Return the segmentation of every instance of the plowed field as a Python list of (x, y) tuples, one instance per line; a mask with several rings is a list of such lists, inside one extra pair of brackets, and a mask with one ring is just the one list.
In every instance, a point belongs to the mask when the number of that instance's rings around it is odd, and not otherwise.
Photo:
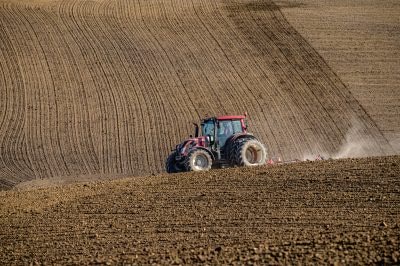
[(4, 264), (54, 263), (61, 264), (118, 263), (149, 264), (153, 263), (170, 264), (214, 264), (218, 263), (263, 264), (362, 264), (395, 264), (400, 262), (399, 246), (400, 242), (400, 156), (362, 159), (333, 160), (254, 168), (238, 168), (199, 173), (139, 177), (112, 181), (86, 183), (43, 188), (34, 188), (0, 192), (0, 261)]
[[(309, 155), (322, 154), (335, 157), (369, 155), (384, 155), (396, 152), (378, 126), (379, 118), (371, 116), (315, 49), (296, 30), (284, 17), (279, 6), (272, 1), (157, 0), (147, 1), (116, 0), (112, 1), (35, 1), (1, 0), (0, 5), (0, 182), (1, 188), (8, 188), (22, 181), (46, 178), (62, 179), (74, 177), (139, 175), (162, 172), (164, 161), (171, 148), (192, 132), (191, 123), (207, 115), (239, 114), (248, 111), (251, 131), (267, 145), (270, 156), (279, 156), (285, 159), (302, 158)], [(354, 143), (362, 149), (356, 154), (350, 154), (340, 146)], [(287, 4), (283, 8), (296, 10), (300, 6)]]
[(400, 44), (399, 26), (400, 22), (400, 2), (396, 0), (377, 1), (373, 0), (355, 0), (351, 1), (337, 0), (327, 2), (315, 0), (289, 1), (297, 4), (297, 8), (285, 8), (288, 2), (282, 1), (277, 1), (278, 6), (282, 7), (282, 11), (288, 20), (309, 42), (321, 55), (344, 82), (354, 96), (365, 109), (397, 151), (400, 149)]
[[(221, 263), (292, 264), (296, 263), (355, 264), (400, 264), (400, 156), (385, 156), (399, 153), (400, 120), (399, 59), (399, 4), (395, 1), (352, 1), (336, 0), (324, 4), (320, 1), (222, 0), (28, 0), (0, 0), (0, 191), (0, 206), (0, 264), (113, 264), (117, 263), (148, 264), (212, 264)], [(249, 113), (249, 128), (268, 147), (268, 157), (280, 157), (285, 160), (312, 158), (319, 154), (331, 158), (378, 156), (359, 159), (333, 160), (251, 168), (233, 168), (200, 173), (162, 174), (165, 158), (174, 146), (192, 133), (192, 123), (208, 115), (242, 114)]]

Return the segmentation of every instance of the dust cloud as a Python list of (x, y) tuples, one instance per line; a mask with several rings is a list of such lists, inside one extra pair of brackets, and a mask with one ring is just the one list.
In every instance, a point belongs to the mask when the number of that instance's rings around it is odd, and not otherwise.
[(357, 120), (353, 119), (352, 126), (347, 133), (344, 140), (342, 144), (336, 153), (330, 156), (335, 159), (346, 158), (356, 158), (376, 156), (395, 155), (400, 155), (400, 139), (387, 140), (389, 145), (383, 146), (385, 147), (380, 146), (372, 135), (366, 133), (365, 127)]
[(347, 133), (344, 140), (336, 153), (331, 156), (333, 159), (348, 158), (356, 158), (374, 156), (383, 155), (379, 153), (381, 152), (377, 152), (377, 146), (376, 142), (372, 136), (366, 134), (364, 128), (359, 121), (353, 119), (351, 127)]
[(351, 125), (342, 142), (342, 143), (336, 152), (331, 152), (321, 151), (315, 154), (313, 153), (303, 153), (302, 160), (317, 160), (321, 158), (326, 159), (330, 158), (334, 159), (353, 158), (357, 158), (377, 156), (392, 155), (396, 155), (400, 154), (400, 138), (392, 140), (388, 140), (389, 144), (386, 148), (380, 147), (373, 135), (369, 134), (364, 125), (359, 121), (353, 118)]

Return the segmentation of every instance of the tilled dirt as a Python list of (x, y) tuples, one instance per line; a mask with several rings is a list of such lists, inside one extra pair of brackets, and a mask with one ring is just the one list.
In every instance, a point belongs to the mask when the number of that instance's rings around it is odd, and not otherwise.
[[(220, 0), (89, 1), (79, 0), (0, 0), (0, 190), (14, 188), (0, 193), (0, 261), (4, 264), (68, 264), (125, 263), (140, 264), (253, 263), (266, 264), (304, 263), (349, 264), (400, 263), (399, 245), (400, 205), (400, 156), (302, 163), (254, 168), (217, 170), (198, 174), (154, 175), (163, 171), (164, 161), (171, 149), (192, 131), (192, 123), (207, 115), (216, 115), (249, 113), (249, 129), (268, 146), (269, 156), (287, 159), (314, 158), (318, 154), (336, 157), (398, 154), (397, 138), (399, 129), (397, 36), (399, 5), (394, 1), (358, 1), (355, 5), (337, 0), (329, 6), (313, 0), (296, 1)], [(114, 181), (108, 179), (149, 175)]]
[[(56, 1), (44, 0), (0, 0), (0, 189), (6, 189), (26, 180), (99, 175), (111, 177), (118, 175), (139, 175), (164, 172), (164, 161), (173, 147), (194, 132), (192, 124), (209, 115), (249, 114), (249, 128), (268, 148), (269, 156), (287, 159), (300, 159), (306, 155), (334, 154), (340, 151), (341, 145), (361, 140), (364, 149), (356, 156), (397, 154), (384, 133), (390, 132), (390, 137), (398, 134), (399, 109), (397, 100), (396, 78), (388, 79), (390, 90), (380, 90), (380, 84), (384, 84), (386, 76), (397, 72), (375, 71), (379, 78), (372, 94), (365, 92), (369, 100), (360, 103), (351, 91), (320, 54), (288, 21), (280, 8), (303, 14), (309, 5), (291, 4), (287, 1), (255, 0), (228, 1), (224, 0), (153, 0), (118, 0), (103, 1), (67, 0)], [(352, 52), (359, 43), (346, 41), (340, 48), (344, 55)], [(389, 28), (398, 28), (397, 5), (393, 4), (394, 11), (387, 13), (394, 20)], [(376, 29), (366, 24), (364, 36), (374, 35)], [(382, 60), (379, 54), (371, 54), (375, 62), (388, 68)], [(335, 34), (341, 35), (341, 27), (332, 23)], [(318, 22), (309, 31), (321, 32)], [(341, 16), (329, 18), (332, 21), (342, 21)], [(342, 52), (337, 52), (334, 57), (342, 58)], [(374, 102), (379, 102), (379, 108), (375, 108)], [(391, 38), (387, 35), (382, 35), (382, 39)], [(354, 74), (346, 72), (346, 77)]]
[(216, 170), (203, 173), (189, 173), (129, 178), (119, 180), (49, 186), (45, 188), (33, 187), (0, 192), (0, 261), (5, 264), (53, 263), (70, 264), (124, 263), (141, 264), (159, 263), (164, 264), (236, 263), (275, 264), (299, 263), (336, 264), (396, 264), (400, 262), (399, 246), (400, 242), (400, 156), (358, 159), (332, 160), (250, 168), (239, 168)]
[[(312, 0), (290, 1), (276, 1), (290, 24), (312, 45), (347, 86), (355, 97), (371, 117), (395, 149), (400, 150), (400, 118), (399, 114), (400, 106), (400, 35), (395, 33), (399, 31), (400, 2), (396, 0), (385, 0), (381, 1), (369, 0), (338, 0), (326, 1)], [(297, 3), (297, 7), (289, 8)]]

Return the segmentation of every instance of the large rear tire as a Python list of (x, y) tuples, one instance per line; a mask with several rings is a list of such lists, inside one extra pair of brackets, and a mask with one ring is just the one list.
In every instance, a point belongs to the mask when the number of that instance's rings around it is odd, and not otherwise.
[(235, 148), (233, 156), (233, 163), (239, 166), (253, 166), (264, 165), (266, 162), (267, 154), (265, 146), (261, 142), (256, 139), (247, 139), (241, 142), (234, 146)]
[(176, 152), (172, 152), (168, 157), (166, 161), (166, 165), (165, 166), (167, 173), (176, 173), (181, 172), (184, 170), (182, 165), (177, 161), (176, 162), (175, 156), (176, 158)]
[(248, 140), (247, 138), (241, 138), (239, 139), (238, 139), (229, 143), (226, 149), (226, 157), (229, 162), (232, 166), (236, 165), (236, 150), (238, 150), (241, 143)]
[(212, 159), (210, 155), (207, 151), (200, 149), (195, 149), (188, 154), (184, 164), (187, 171), (207, 171), (211, 169), (212, 163)]

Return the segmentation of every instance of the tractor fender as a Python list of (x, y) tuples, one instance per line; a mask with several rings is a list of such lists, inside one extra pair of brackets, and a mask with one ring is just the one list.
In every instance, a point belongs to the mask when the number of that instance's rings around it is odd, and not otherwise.
[(232, 146), (235, 142), (236, 141), (240, 139), (258, 139), (255, 136), (249, 133), (236, 133), (227, 139), (225, 147), (225, 152), (227, 153), (232, 147)]
[(233, 135), (228, 139), (228, 141), (232, 141), (233, 142), (239, 139), (246, 138), (251, 139), (255, 139), (257, 138), (253, 135), (249, 133), (237, 133)]
[(181, 144), (179, 146), (177, 149), (179, 154), (183, 156), (186, 156), (191, 149), (197, 144), (195, 140), (191, 139), (185, 141)]

